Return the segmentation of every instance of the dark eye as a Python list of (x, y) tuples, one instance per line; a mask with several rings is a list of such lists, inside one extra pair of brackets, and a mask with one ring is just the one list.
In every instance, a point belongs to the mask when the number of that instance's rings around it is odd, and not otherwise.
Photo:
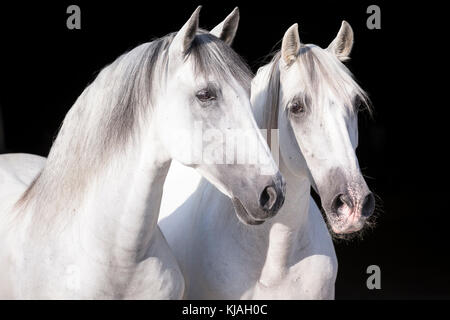
[(303, 104), (297, 101), (296, 102), (292, 102), (289, 109), (290, 109), (290, 112), (294, 114), (299, 114), (304, 112), (304, 108)]
[(199, 91), (196, 93), (197, 100), (198, 99), (202, 102), (206, 102), (211, 101), (216, 99), (216, 95), (210, 90), (206, 89), (203, 89)]

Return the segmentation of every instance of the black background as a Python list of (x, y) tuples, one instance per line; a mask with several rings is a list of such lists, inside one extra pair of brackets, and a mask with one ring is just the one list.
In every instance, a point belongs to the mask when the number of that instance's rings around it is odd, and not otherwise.
[[(284, 32), (294, 23), (299, 22), (301, 41), (326, 47), (336, 34), (343, 18), (350, 23), (355, 33), (355, 43), (351, 59), (347, 64), (363, 88), (369, 93), (375, 109), (374, 118), (361, 114), (359, 126), (360, 144), (358, 151), (360, 164), (369, 186), (378, 196), (378, 226), (359, 240), (335, 243), (339, 264), (336, 299), (450, 298), (450, 265), (447, 230), (450, 220), (448, 206), (449, 199), (446, 184), (447, 159), (445, 155), (447, 119), (443, 112), (448, 105), (445, 88), (441, 89), (439, 83), (448, 83), (443, 66), (436, 66), (443, 49), (435, 41), (445, 21), (437, 15), (445, 10), (438, 5), (430, 3), (397, 3), (397, 7), (384, 1), (265, 1), (203, 1), (199, 2), (187, 1), (125, 1), (120, 3), (76, 1), (59, 1), (55, 3), (32, 3), (0, 4), (0, 104), (3, 115), (6, 151), (32, 153), (46, 156), (63, 118), (80, 93), (102, 68), (124, 52), (140, 44), (179, 29), (198, 5), (203, 4), (200, 21), (201, 27), (209, 29), (221, 21), (237, 4), (240, 8), (241, 20), (233, 47), (249, 64), (254, 72), (262, 65), (263, 57), (279, 47)], [(373, 264), (381, 266), (382, 290), (368, 290), (366, 286), (366, 267)], [(66, 9), (71, 3), (81, 6), (81, 30), (67, 30), (66, 25)], [(381, 7), (381, 30), (369, 30), (366, 26), (366, 7), (375, 3)]]

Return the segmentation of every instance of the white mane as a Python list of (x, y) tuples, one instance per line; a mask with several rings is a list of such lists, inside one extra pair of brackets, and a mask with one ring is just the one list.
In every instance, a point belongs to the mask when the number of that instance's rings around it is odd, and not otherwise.
[[(369, 107), (369, 101), (367, 95), (356, 82), (348, 68), (338, 60), (335, 56), (315, 45), (311, 44), (306, 44), (301, 47), (297, 60), (299, 68), (299, 74), (305, 75), (301, 78), (307, 81), (303, 82), (307, 90), (303, 94), (308, 97), (308, 103), (320, 103), (320, 97), (327, 96), (323, 94), (323, 90), (331, 90), (333, 94), (341, 100), (350, 113), (358, 111), (353, 99), (356, 94), (362, 104)], [(273, 57), (271, 62), (259, 69), (252, 83), (252, 103), (254, 110), (255, 118), (262, 129), (278, 129), (279, 92), (280, 80), (279, 64), (281, 56), (280, 52), (276, 52)]]

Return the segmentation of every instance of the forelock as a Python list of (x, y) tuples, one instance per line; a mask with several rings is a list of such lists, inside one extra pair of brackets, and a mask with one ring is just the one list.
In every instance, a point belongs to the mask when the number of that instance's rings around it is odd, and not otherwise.
[(351, 114), (359, 111), (355, 109), (354, 97), (357, 96), (364, 106), (370, 110), (370, 103), (367, 95), (354, 79), (348, 68), (337, 59), (334, 55), (323, 49), (315, 45), (310, 44), (306, 44), (301, 46), (300, 52), (297, 58), (297, 66), (305, 77), (303, 78), (306, 92), (313, 101), (319, 101), (326, 96), (326, 92), (331, 92)]
[(231, 47), (215, 36), (204, 30), (199, 30), (191, 45), (191, 46), (187, 52), (188, 57), (192, 58), (194, 65), (194, 72), (207, 77), (211, 75), (230, 84), (235, 79), (248, 93), (250, 90), (251, 82), (253, 75), (246, 63), (243, 60)]

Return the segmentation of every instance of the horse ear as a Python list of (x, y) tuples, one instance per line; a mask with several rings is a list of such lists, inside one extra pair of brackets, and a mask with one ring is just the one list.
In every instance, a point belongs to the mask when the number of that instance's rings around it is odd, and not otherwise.
[(172, 42), (170, 49), (172, 52), (180, 55), (184, 55), (189, 49), (196, 35), (198, 29), (199, 23), (199, 13), (201, 9), (201, 6), (198, 6), (189, 19), (184, 25), (177, 33)]
[(237, 7), (219, 24), (209, 32), (214, 35), (226, 43), (226, 44), (231, 45), (235, 37), (239, 22), (240, 17), (239, 8)]
[(327, 49), (329, 51), (335, 54), (337, 58), (341, 61), (345, 61), (349, 59), (349, 56), (353, 46), (353, 42), (354, 36), (353, 31), (349, 23), (344, 20), (341, 25), (341, 27), (336, 37), (330, 44)]
[(301, 45), (298, 29), (298, 25), (299, 24), (295, 23), (288, 29), (284, 35), (282, 42), (281, 55), (285, 63), (289, 65), (297, 58)]

